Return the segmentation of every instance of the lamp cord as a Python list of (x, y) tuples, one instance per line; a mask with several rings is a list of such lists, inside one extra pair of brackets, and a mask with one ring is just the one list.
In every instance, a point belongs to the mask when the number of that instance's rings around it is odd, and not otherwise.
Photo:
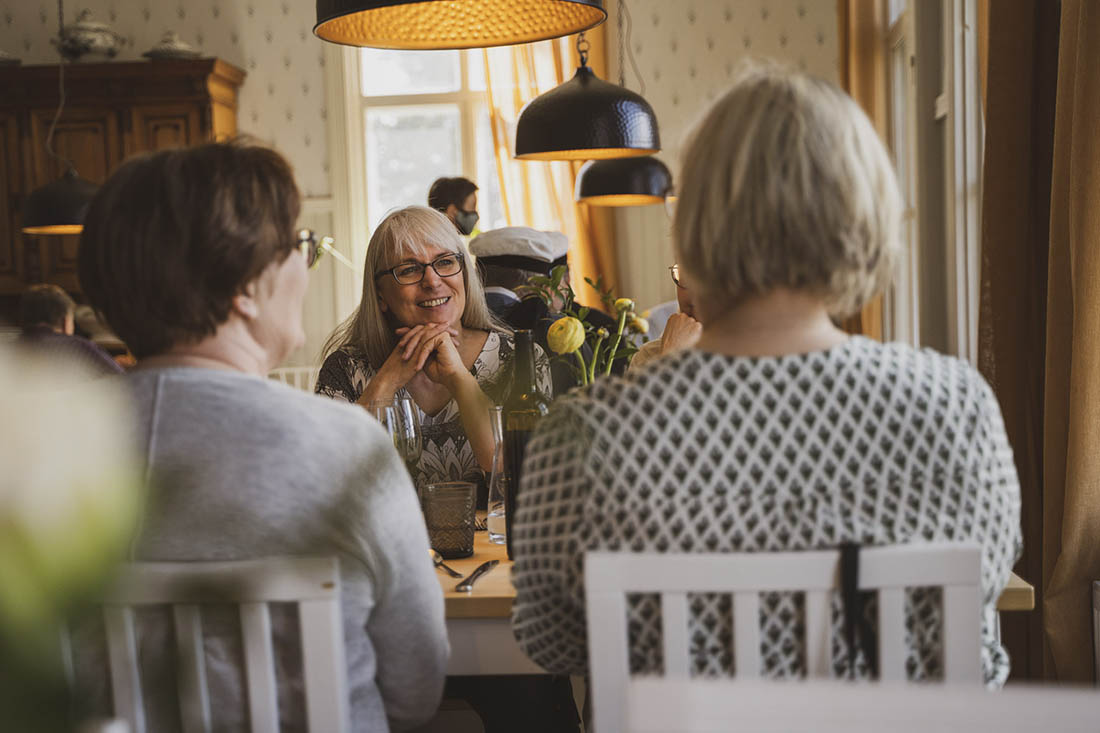
[[(619, 0), (617, 16), (619, 51), (619, 75), (620, 86), (625, 87), (625, 60), (624, 55), (629, 55), (630, 64), (639, 82), (639, 94), (644, 97), (646, 86), (635, 57), (633, 50), (630, 45), (633, 23), (626, 0)], [(625, 19), (625, 32), (624, 29), (624, 17)]]
[(59, 65), (59, 104), (50, 126), (45, 143), (46, 149), (50, 156), (61, 163), (69, 170), (74, 170), (72, 163), (55, 152), (52, 146), (54, 132), (65, 105), (64, 69), (65, 59), (62, 50), (62, 44), (64, 40), (63, 13), (63, 0), (58, 0), (58, 11), (59, 15), (58, 24), (59, 28), (58, 39), (58, 50), (61, 57)]

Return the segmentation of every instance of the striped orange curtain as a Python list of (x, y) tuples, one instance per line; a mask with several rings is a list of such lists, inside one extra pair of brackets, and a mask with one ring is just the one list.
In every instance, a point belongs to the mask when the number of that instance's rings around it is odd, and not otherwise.
[[(483, 50), (492, 140), (505, 217), (509, 225), (534, 227), (538, 229), (563, 231), (570, 239), (570, 265), (575, 289), (588, 302), (598, 302), (585, 291), (584, 277), (595, 279), (602, 275), (606, 282), (613, 283), (617, 272), (613, 218), (609, 210), (574, 203), (575, 179), (582, 163), (562, 162), (521, 161), (514, 159), (515, 126), (521, 110), (528, 101), (571, 78), (579, 62), (575, 48), (576, 36), (562, 39), (516, 46)], [(601, 26), (585, 34), (590, 46), (588, 63), (598, 76), (606, 78), (605, 30)]]
[[(883, 0), (838, 0), (838, 19), (841, 86), (861, 105), (884, 141), (888, 140), (887, 133), (886, 9)], [(862, 334), (881, 341), (883, 336), (883, 300), (881, 295), (870, 302), (861, 312), (846, 319), (842, 325), (848, 332)]]

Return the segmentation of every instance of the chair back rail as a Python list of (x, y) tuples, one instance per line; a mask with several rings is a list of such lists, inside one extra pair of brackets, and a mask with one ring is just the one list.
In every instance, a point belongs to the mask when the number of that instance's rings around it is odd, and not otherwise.
[[(827, 677), (832, 675), (830, 597), (839, 587), (839, 550), (763, 553), (654, 553), (588, 552), (584, 561), (595, 728), (601, 731), (625, 730), (626, 702), (633, 683), (628, 668), (627, 594), (643, 593), (660, 595), (665, 678), (687, 680), (690, 676), (688, 593), (729, 594), (732, 598), (733, 656), (737, 680), (754, 680), (765, 674), (760, 649), (760, 594), (771, 592), (802, 592), (805, 597), (805, 640), (807, 677)], [(885, 682), (906, 680), (905, 590), (917, 587), (941, 587), (943, 594), (943, 645), (944, 681), (976, 685), (981, 682), (980, 641), (981, 606), (979, 546), (968, 543), (922, 543), (863, 548), (860, 553), (859, 590), (878, 592), (879, 677)]]
[(996, 731), (1000, 733), (1030, 733), (1047, 730), (1062, 733), (1093, 733), (1100, 718), (1100, 695), (1088, 688), (1011, 686), (993, 693), (975, 685), (925, 685), (883, 682), (857, 685), (827, 680), (788, 681), (746, 681), (723, 679), (694, 680), (645, 678), (632, 685), (627, 708), (629, 715), (619, 733), (724, 733), (733, 729), (763, 733), (791, 733), (798, 730), (819, 733), (929, 733), (971, 733), (975, 731)]
[[(271, 621), (268, 602), (290, 602), (298, 604), (308, 729), (314, 731), (348, 731), (350, 722), (341, 610), (338, 559), (291, 557), (226, 562), (140, 563), (124, 566), (111, 590), (106, 595), (103, 608), (115, 715), (126, 721), (133, 733), (146, 733), (133, 608), (148, 605), (171, 605), (177, 648), (177, 678), (182, 728), (186, 733), (208, 733), (219, 726), (212, 718), (204, 656), (201, 605), (233, 603), (239, 607), (249, 713), (253, 733), (272, 733), (279, 730), (278, 703)], [(69, 641), (65, 633), (61, 648), (66, 649)]]
[(279, 367), (268, 373), (268, 377), (276, 380), (295, 388), (310, 392), (314, 390), (319, 374), (319, 367)]

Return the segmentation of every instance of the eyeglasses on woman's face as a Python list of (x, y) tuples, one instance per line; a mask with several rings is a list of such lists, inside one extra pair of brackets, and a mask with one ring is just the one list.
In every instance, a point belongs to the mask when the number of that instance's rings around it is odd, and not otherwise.
[(684, 288), (680, 280), (680, 269), (678, 264), (674, 264), (668, 267), (672, 279), (678, 288)]
[(302, 254), (306, 261), (307, 267), (311, 269), (315, 267), (324, 251), (329, 250), (334, 242), (332, 237), (325, 236), (323, 237), (317, 235), (313, 230), (307, 229), (303, 229), (298, 232), (297, 248)]
[(411, 285), (421, 283), (429, 266), (442, 278), (451, 277), (456, 275), (464, 270), (464, 259), (460, 253), (449, 253), (436, 258), (428, 264), (413, 261), (401, 263), (387, 270), (383, 270), (375, 273), (375, 278), (390, 274), (400, 285)]

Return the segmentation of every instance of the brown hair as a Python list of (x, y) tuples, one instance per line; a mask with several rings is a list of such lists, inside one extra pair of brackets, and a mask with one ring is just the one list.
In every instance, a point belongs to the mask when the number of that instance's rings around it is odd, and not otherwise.
[(19, 303), (19, 318), (21, 329), (26, 330), (37, 325), (44, 325), (58, 329), (63, 327), (67, 317), (75, 312), (75, 304), (71, 297), (60, 287), (52, 284), (38, 284), (30, 287), (22, 293)]
[(451, 203), (461, 210), (464, 202), (470, 195), (478, 190), (478, 186), (468, 179), (461, 177), (443, 178), (434, 181), (429, 189), (428, 200), (428, 206), (444, 213)]
[(78, 267), (81, 284), (90, 301), (138, 358), (161, 353), (178, 343), (194, 342), (212, 334), (228, 317), (233, 297), (273, 262), (282, 262), (294, 248), (294, 231), (300, 208), (300, 197), (290, 166), (277, 152), (238, 141), (147, 154), (127, 161), (107, 181), (90, 204), (81, 238)]

